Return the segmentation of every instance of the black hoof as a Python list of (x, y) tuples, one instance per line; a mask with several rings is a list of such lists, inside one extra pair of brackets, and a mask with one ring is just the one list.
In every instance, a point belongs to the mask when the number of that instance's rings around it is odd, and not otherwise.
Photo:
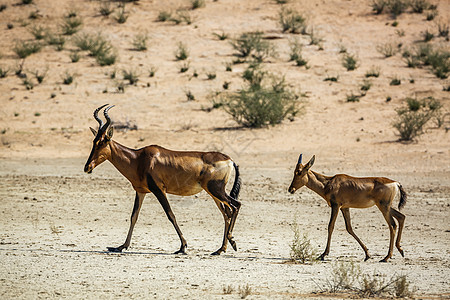
[(187, 255), (184, 249), (183, 250), (181, 249), (173, 253), (176, 255), (179, 254)]
[(235, 241), (231, 240), (230, 239), (230, 243), (232, 247), (234, 250), (235, 251), (237, 251), (237, 246)]
[(124, 248), (116, 247), (107, 247), (107, 249), (109, 252), (113, 252), (118, 253), (122, 252), (122, 249)]
[(220, 255), (222, 251), (221, 249), (220, 249), (210, 254), (215, 256), (217, 255)]

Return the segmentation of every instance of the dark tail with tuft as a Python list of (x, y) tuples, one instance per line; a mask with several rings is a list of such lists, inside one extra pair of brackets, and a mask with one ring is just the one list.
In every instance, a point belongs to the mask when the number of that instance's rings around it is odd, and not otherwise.
[(239, 195), (241, 183), (240, 175), (239, 171), (239, 167), (233, 162), (233, 165), (235, 169), (235, 178), (233, 186), (230, 192), (230, 196), (235, 200), (237, 200)]
[(402, 186), (399, 182), (398, 185), (400, 192), (400, 199), (398, 207), (399, 210), (403, 208), (403, 207), (406, 203), (407, 197), (407, 195)]

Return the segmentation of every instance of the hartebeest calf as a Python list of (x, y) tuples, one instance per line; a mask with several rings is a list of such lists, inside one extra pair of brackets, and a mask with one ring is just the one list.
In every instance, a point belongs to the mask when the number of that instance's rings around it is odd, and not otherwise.
[(315, 156), (305, 165), (302, 164), (302, 155), (299, 156), (298, 162), (295, 168), (293, 179), (288, 191), (293, 194), (297, 190), (306, 185), (310, 189), (326, 200), (331, 209), (331, 216), (328, 227), (328, 236), (327, 243), (324, 253), (317, 258), (323, 261), (325, 256), (329, 254), (332, 234), (339, 209), (342, 212), (348, 233), (353, 236), (363, 249), (366, 255), (365, 260), (369, 259), (370, 256), (367, 248), (354, 232), (351, 226), (350, 213), (349, 208), (368, 208), (376, 205), (383, 215), (389, 227), (390, 233), (390, 244), (387, 256), (380, 261), (385, 262), (392, 256), (394, 240), (396, 228), (396, 224), (393, 218), (397, 219), (399, 226), (396, 242), (396, 246), (401, 255), (404, 256), (400, 243), (405, 217), (402, 213), (391, 207), (393, 200), (397, 194), (400, 194), (400, 199), (398, 207), (399, 211), (406, 203), (406, 194), (400, 183), (383, 177), (373, 177), (357, 178), (342, 174), (331, 176), (326, 176), (310, 170), (315, 160)]
[[(240, 179), (238, 167), (227, 155), (217, 152), (202, 152), (172, 151), (156, 145), (148, 146), (137, 150), (128, 148), (112, 140), (113, 130), (108, 112), (113, 106), (109, 106), (103, 111), (107, 121), (104, 125), (102, 121), (98, 116), (98, 112), (108, 104), (98, 107), (94, 112), (94, 117), (99, 123), (99, 131), (90, 128), (95, 137), (90, 155), (84, 167), (85, 173), (91, 173), (94, 168), (106, 160), (110, 161), (122, 175), (130, 181), (136, 193), (129, 230), (124, 244), (118, 247), (107, 247), (110, 252), (119, 252), (129, 247), (133, 230), (146, 193), (153, 193), (161, 204), (168, 218), (175, 228), (181, 242), (181, 248), (174, 253), (185, 253), (187, 244), (177, 223), (166, 196), (166, 193), (184, 196), (194, 195), (204, 190), (212, 197), (222, 214), (225, 221), (225, 228), (222, 246), (212, 254), (218, 255), (226, 250), (228, 240), (235, 251), (237, 249), (236, 244), (232, 237), (232, 233), (241, 204), (237, 199), (240, 191)], [(226, 192), (225, 187), (234, 167), (235, 173), (235, 180), (229, 196)]]

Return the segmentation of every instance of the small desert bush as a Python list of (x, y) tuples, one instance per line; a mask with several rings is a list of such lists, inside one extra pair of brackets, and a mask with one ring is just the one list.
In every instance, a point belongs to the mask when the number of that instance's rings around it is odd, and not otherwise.
[(438, 27), (439, 37), (443, 37), (448, 39), (449, 33), (449, 25), (448, 23), (438, 22)]
[(365, 73), (365, 77), (367, 78), (372, 77), (378, 78), (380, 74), (380, 68), (378, 67), (373, 67)]
[(427, 0), (410, 0), (409, 4), (411, 8), (414, 13), (421, 13), (424, 11), (429, 9), (431, 5)]
[(143, 51), (147, 50), (147, 46), (148, 36), (146, 33), (138, 33), (134, 38), (132, 43), (133, 45), (133, 49), (137, 51)]
[(347, 54), (344, 54), (342, 61), (343, 66), (349, 71), (355, 70), (358, 66), (358, 58), (354, 55), (346, 53)]
[(180, 73), (184, 73), (188, 71), (190, 67), (190, 61), (184, 61), (179, 67), (179, 71)]
[(55, 46), (56, 50), (58, 51), (62, 51), (66, 42), (66, 40), (64, 36), (62, 35), (56, 35), (50, 32), (47, 32), (45, 38), (45, 40), (49, 46), (50, 45)]
[(79, 51), (72, 51), (69, 56), (71, 60), (72, 63), (75, 63), (79, 61), (80, 57)]
[(396, 86), (401, 85), (401, 79), (396, 76), (392, 78), (390, 82), (390, 86)]
[(125, 6), (121, 6), (114, 17), (117, 23), (122, 24), (126, 22), (129, 16), (129, 15), (125, 10)]
[(75, 74), (71, 73), (68, 71), (66, 71), (64, 75), (62, 77), (63, 84), (68, 85), (72, 84), (74, 80), (75, 76)]
[(247, 86), (236, 92), (222, 93), (220, 101), (224, 110), (239, 124), (245, 127), (258, 128), (270, 125), (275, 125), (280, 123), (286, 118), (292, 120), (300, 111), (299, 104), (300, 106), (299, 96), (293, 91), (288, 88), (284, 78), (278, 78), (264, 71), (255, 68), (247, 73), (245, 80), (247, 81)]
[(74, 40), (75, 45), (81, 50), (88, 51), (89, 55), (95, 57), (99, 65), (103, 66), (107, 65), (111, 65), (115, 63), (117, 58), (116, 49), (112, 46), (110, 42), (104, 38), (101, 34), (89, 34), (85, 33), (75, 37)]
[(175, 56), (176, 60), (186, 60), (189, 56), (189, 50), (187, 46), (182, 42), (178, 42), (176, 51), (175, 52)]
[(316, 249), (312, 246), (309, 238), (307, 234), (301, 234), (297, 222), (293, 222), (292, 229), (294, 233), (294, 238), (290, 245), (290, 259), (292, 262), (299, 263), (303, 264), (309, 262), (314, 262), (317, 255)]
[(442, 106), (440, 102), (432, 97), (428, 97), (420, 100), (416, 98), (406, 98), (404, 107), (397, 109), (397, 117), (393, 124), (393, 126), (398, 132), (401, 141), (410, 141), (423, 133), (423, 128), (428, 121), (435, 117), (439, 117)]
[(139, 76), (137, 71), (133, 69), (125, 70), (126, 69), (122, 70), (123, 78), (124, 80), (128, 80), (129, 84), (132, 85), (136, 84), (138, 82), (139, 78), (138, 78)]
[(385, 9), (387, 0), (372, 0), (371, 4), (370, 5), (375, 13), (376, 14), (381, 14), (384, 10)]
[(280, 11), (279, 14), (279, 22), (281, 26), (282, 30), (282, 32), (293, 33), (298, 34), (296, 33), (301, 33), (306, 31), (306, 18), (297, 11), (292, 9), (286, 8), (283, 7)]
[(206, 0), (191, 0), (191, 9), (194, 10), (200, 8), (202, 8), (206, 6), (205, 1)]
[(296, 65), (299, 66), (306, 66), (307, 64), (307, 60), (304, 59), (302, 53), (302, 46), (298, 40), (299, 39), (296, 39), (290, 42), (290, 51), (291, 49), (290, 55), (290, 59), (288, 60), (296, 62)]
[(229, 36), (228, 34), (222, 31), (221, 33), (214, 33), (212, 34), (220, 40), (226, 40)]
[(351, 94), (346, 95), (346, 101), (349, 102), (359, 102), (361, 97), (361, 95), (357, 95), (352, 92)]
[(398, 51), (398, 47), (392, 43), (383, 43), (385, 44), (381, 44), (377, 45), (376, 50), (385, 57), (387, 58), (395, 55)]
[(321, 284), (316, 283), (321, 290), (321, 292), (336, 293), (353, 293), (357, 296), (362, 298), (371, 297), (399, 297), (397, 298), (411, 297), (413, 294), (409, 286), (406, 275), (393, 275), (389, 280), (386, 275), (375, 272), (372, 275), (362, 272), (359, 266), (355, 265), (353, 261), (349, 262), (338, 262), (333, 265), (330, 277), (325, 279), (325, 283)]
[(362, 91), (366, 91), (370, 90), (371, 86), (372, 86), (372, 82), (370, 80), (364, 79), (361, 85), (360, 86), (360, 90)]
[(33, 25), (29, 30), (32, 35), (33, 35), (36, 40), (43, 40), (46, 35), (46, 31), (47, 33), (48, 29), (42, 26), (38, 25)]
[(42, 44), (40, 42), (36, 41), (26, 41), (20, 40), (22, 41), (17, 41), (14, 47), (13, 46), (13, 51), (16, 53), (19, 58), (25, 58), (34, 53), (35, 53), (39, 52), (42, 48)]
[(446, 79), (450, 71), (450, 53), (447, 49), (435, 47), (430, 44), (421, 43), (417, 45), (412, 52), (409, 51), (403, 55), (408, 66), (410, 67), (431, 66), (431, 72), (437, 77), (441, 79)]
[(173, 14), (169, 11), (165, 10), (161, 11), (160, 10), (157, 17), (157, 21), (160, 22), (165, 22), (170, 20), (172, 15)]
[(386, 3), (386, 7), (393, 17), (396, 17), (405, 12), (409, 5), (408, 0), (388, 0)]
[(33, 73), (38, 83), (41, 84), (44, 80), (48, 72), (48, 69), (46, 69), (43, 71), (35, 70)]
[(188, 25), (192, 24), (193, 20), (193, 19), (189, 11), (184, 9), (179, 9), (181, 10), (177, 10), (176, 14), (170, 18), (170, 22), (171, 21), (178, 25), (179, 24), (185, 23)]
[(1, 65), (0, 67), (0, 78), (5, 78), (7, 75), (9, 71), (9, 68), (3, 68)]
[(276, 56), (276, 52), (274, 46), (268, 41), (263, 39), (263, 32), (247, 32), (242, 34), (237, 38), (233, 39), (231, 42), (232, 47), (237, 51), (237, 56), (245, 58), (250, 57), (254, 58), (256, 61), (260, 62), (268, 57), (272, 56)]
[(99, 5), (99, 11), (100, 15), (107, 17), (108, 16), (113, 12), (113, 9), (111, 7), (111, 2), (109, 1), (101, 1)]
[(63, 21), (60, 25), (60, 29), (63, 35), (72, 35), (79, 31), (80, 28), (83, 22), (81, 18), (73, 15), (69, 14), (69, 16), (64, 17)]
[(250, 288), (249, 284), (244, 285), (246, 286), (239, 286), (238, 291), (239, 291), (239, 295), (241, 299), (245, 299), (247, 296), (251, 295), (252, 291), (251, 286)]

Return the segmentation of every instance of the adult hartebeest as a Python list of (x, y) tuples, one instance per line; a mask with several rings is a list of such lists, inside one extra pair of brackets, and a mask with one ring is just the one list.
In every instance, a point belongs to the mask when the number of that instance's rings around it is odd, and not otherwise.
[[(175, 228), (181, 242), (181, 248), (174, 253), (184, 253), (187, 244), (177, 223), (168, 201), (166, 193), (184, 196), (194, 195), (204, 190), (212, 197), (223, 215), (225, 222), (225, 228), (222, 246), (212, 254), (218, 255), (226, 250), (228, 240), (235, 251), (237, 248), (232, 236), (232, 233), (241, 204), (237, 199), (240, 191), (240, 180), (238, 167), (227, 155), (217, 152), (172, 151), (156, 145), (148, 146), (137, 150), (128, 148), (112, 140), (113, 130), (108, 112), (113, 106), (109, 106), (103, 110), (106, 121), (105, 125), (98, 116), (98, 112), (109, 104), (105, 104), (94, 111), (94, 117), (99, 124), (99, 131), (90, 128), (95, 137), (93, 143), (93, 147), (84, 168), (84, 172), (91, 173), (94, 168), (106, 160), (110, 161), (117, 169), (123, 175), (130, 181), (136, 193), (129, 230), (124, 244), (118, 247), (107, 247), (110, 252), (119, 252), (129, 247), (133, 230), (146, 193), (153, 193), (161, 204), (168, 218)], [(235, 180), (229, 196), (225, 191), (225, 188), (234, 166)]]
[(350, 213), (349, 208), (368, 208), (376, 205), (383, 215), (389, 227), (390, 233), (390, 244), (387, 256), (380, 261), (386, 262), (392, 255), (396, 226), (393, 217), (397, 219), (399, 226), (396, 242), (396, 246), (401, 255), (404, 256), (400, 243), (405, 217), (402, 213), (391, 207), (393, 200), (397, 194), (400, 194), (400, 199), (398, 207), (399, 211), (406, 203), (406, 194), (400, 183), (383, 177), (373, 177), (359, 178), (353, 177), (343, 174), (339, 174), (332, 176), (325, 176), (311, 170), (310, 169), (316, 159), (314, 155), (306, 165), (302, 165), (302, 155), (300, 155), (294, 173), (294, 177), (288, 191), (293, 194), (297, 190), (305, 185), (310, 189), (325, 199), (332, 210), (328, 228), (328, 236), (326, 249), (318, 259), (324, 260), (324, 257), (329, 254), (332, 233), (339, 209), (340, 209), (343, 215), (348, 233), (353, 236), (363, 249), (366, 255), (365, 260), (370, 258), (368, 250), (364, 243), (356, 236), (351, 226)]

